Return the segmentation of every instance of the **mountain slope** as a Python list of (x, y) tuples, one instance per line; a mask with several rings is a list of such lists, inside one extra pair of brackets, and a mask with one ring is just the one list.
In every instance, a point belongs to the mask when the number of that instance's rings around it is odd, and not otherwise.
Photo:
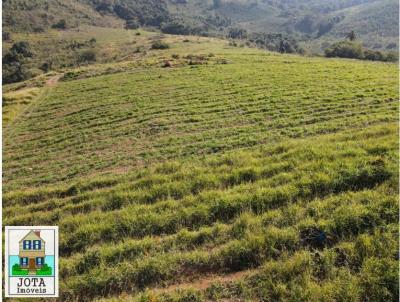
[(41, 32), (51, 27), (61, 20), (66, 20), (69, 27), (75, 27), (81, 24), (102, 26), (109, 27), (122, 27), (122, 22), (116, 18), (111, 16), (103, 15), (93, 9), (93, 7), (77, 0), (31, 0), (27, 1), (21, 0), (5, 0), (3, 3), (3, 30), (14, 32)]
[[(8, 31), (32, 31), (50, 27), (61, 19), (67, 19), (70, 27), (75, 27), (78, 23), (102, 26), (122, 26), (122, 22), (128, 21), (132, 24), (146, 26), (152, 26), (165, 29), (167, 33), (187, 33), (221, 35), (225, 36), (231, 27), (238, 27), (246, 29), (250, 32), (277, 33), (290, 34), (307, 43), (318, 38), (322, 41), (336, 41), (343, 38), (343, 33), (353, 30), (364, 40), (366, 46), (377, 49), (396, 48), (398, 33), (398, 2), (394, 0), (332, 0), (328, 1), (316, 0), (286, 1), (264, 0), (159, 0), (144, 1), (132, 0), (35, 0), (27, 2), (23, 0), (10, 0), (3, 3), (3, 24)], [(120, 20), (118, 24), (116, 17)]]

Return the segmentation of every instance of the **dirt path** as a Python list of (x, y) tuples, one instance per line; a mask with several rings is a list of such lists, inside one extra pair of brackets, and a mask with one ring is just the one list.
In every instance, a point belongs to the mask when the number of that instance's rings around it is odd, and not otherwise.
[(224, 275), (217, 275), (213, 274), (204, 276), (191, 282), (188, 282), (177, 284), (172, 285), (165, 288), (158, 288), (153, 290), (154, 293), (157, 294), (172, 292), (179, 289), (190, 289), (205, 290), (211, 286), (212, 284), (217, 282), (224, 283), (232, 282), (254, 274), (255, 270), (245, 270), (247, 271), (242, 271)]
[(25, 109), (20, 112), (16, 118), (3, 129), (3, 134), (4, 138), (11, 136), (14, 128), (13, 126), (23, 117), (29, 117), (34, 107), (51, 92), (54, 87), (56, 87), (58, 82), (63, 75), (64, 74), (58, 74), (56, 75), (51, 77), (46, 81), (44, 86), (42, 87), (40, 92), (30, 103)]
[(58, 82), (63, 75), (64, 74), (59, 74), (57, 75), (52, 77), (47, 80), (45, 86), (48, 87), (52, 87), (56, 86)]

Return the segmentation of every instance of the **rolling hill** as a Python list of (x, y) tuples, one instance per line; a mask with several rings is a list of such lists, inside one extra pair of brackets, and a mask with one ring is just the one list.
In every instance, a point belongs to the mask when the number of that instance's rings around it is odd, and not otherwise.
[[(52, 30), (44, 33), (14, 33), (14, 37), (29, 40), (35, 52), (57, 40), (83, 42), (94, 39), (99, 61), (79, 66), (66, 66), (23, 82), (3, 86), (3, 225), (58, 225), (60, 229), (60, 301), (398, 301), (398, 72), (396, 64), (344, 59), (332, 59), (273, 53), (209, 37), (167, 35), (143, 30), (131, 31), (85, 25), (63, 31)], [(54, 47), (51, 56), (58, 58), (66, 54), (63, 47)]]
[(265, 0), (158, 0), (147, 1), (129, 0), (70, 0), (66, 1), (50, 0), (8, 0), (3, 3), (3, 25), (7, 31), (41, 31), (57, 25), (60, 20), (68, 20), (68, 27), (74, 27), (84, 24), (88, 25), (122, 27), (121, 23), (127, 22), (134, 26), (152, 26), (173, 34), (177, 33), (226, 36), (230, 28), (242, 28), (247, 30), (251, 33), (281, 33), (302, 41), (310, 51), (317, 52), (326, 47), (326, 43), (343, 39), (344, 33), (354, 30), (366, 47), (381, 50), (392, 50), (398, 48), (398, 0), (303, 0), (299, 1), (289, 0), (285, 1)]

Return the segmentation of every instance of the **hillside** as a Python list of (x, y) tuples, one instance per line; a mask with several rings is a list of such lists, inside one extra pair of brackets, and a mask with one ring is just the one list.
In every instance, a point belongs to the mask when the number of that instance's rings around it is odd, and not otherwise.
[(385, 1), (381, 2), (377, 1), (367, 5), (348, 8), (343, 11), (336, 12), (336, 14), (346, 15), (343, 21), (334, 26), (330, 32), (315, 41), (321, 41), (328, 43), (333, 40), (342, 38), (348, 32), (354, 30), (357, 34), (359, 38), (367, 48), (374, 49), (396, 50), (398, 46), (397, 42), (399, 33), (398, 31), (398, 27), (395, 21), (399, 14), (399, 6), (397, 1)]
[(226, 36), (232, 28), (241, 28), (246, 30), (250, 33), (283, 34), (302, 42), (313, 52), (318, 52), (327, 47), (323, 42), (328, 43), (343, 39), (344, 33), (354, 30), (364, 43), (366, 47), (382, 50), (392, 50), (398, 47), (398, 0), (304, 0), (298, 1), (290, 0), (284, 1), (264, 0), (166, 0), (139, 1), (135, 0), (70, 0), (66, 1), (50, 0), (8, 0), (3, 3), (3, 25), (8, 32), (23, 31), (34, 32), (45, 30), (57, 25), (60, 20), (67, 20), (67, 27), (75, 27), (79, 25), (86, 25), (122, 27), (125, 23), (134, 28), (138, 26), (151, 26), (162, 30), (166, 33), (175, 34), (190, 34), (218, 36)]
[[(96, 39), (97, 61), (79, 66), (65, 66), (26, 81), (3, 86), (3, 225), (58, 225), (60, 229), (60, 301), (339, 301), (398, 301), (398, 101), (398, 72), (396, 64), (390, 63), (299, 56), (269, 52), (210, 37), (164, 35), (157, 32), (86, 26), (75, 29), (32, 34), (14, 33), (14, 37), (29, 40), (35, 52), (56, 40), (81, 42)], [(53, 58), (63, 55), (63, 48), (54, 47)]]

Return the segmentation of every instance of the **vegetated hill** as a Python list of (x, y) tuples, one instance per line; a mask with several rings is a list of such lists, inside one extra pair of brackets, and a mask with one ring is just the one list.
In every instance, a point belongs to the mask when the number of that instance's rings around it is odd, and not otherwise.
[[(342, 39), (344, 32), (353, 30), (365, 41), (365, 45), (377, 49), (395, 49), (397, 45), (398, 29), (398, 2), (394, 0), (346, 0), (340, 1), (304, 0), (300, 1), (250, 0), (157, 0), (148, 1), (128, 0), (70, 0), (66, 1), (50, 0), (36, 0), (32, 1), (18, 0), (10, 0), (3, 3), (3, 25), (7, 31), (24, 30), (35, 31), (54, 26), (62, 19), (68, 20), (67, 25), (73, 27), (79, 24), (86, 24), (104, 26), (117, 26), (113, 17), (125, 22), (128, 27), (147, 26), (154, 26), (169, 34), (228, 35), (230, 28), (242, 28), (247, 30), (251, 33), (281, 33), (304, 42), (308, 45), (311, 41), (322, 37), (324, 41), (328, 41)], [(313, 52), (321, 49), (321, 44), (313, 43)]]
[[(191, 36), (172, 36), (149, 32), (87, 27), (62, 32), (69, 40), (86, 41), (93, 37), (106, 52), (98, 58), (109, 58), (111, 62), (58, 70), (20, 83), (4, 86), (3, 173), (3, 217), (5, 225), (60, 225), (60, 292), (62, 301), (223, 301), (228, 299), (289, 301), (300, 298), (304, 301), (363, 301), (398, 301), (397, 249), (398, 141), (398, 73), (396, 64), (282, 55), (230, 43), (224, 40)], [(53, 37), (28, 34), (27, 38), (51, 42)]]
[(341, 23), (334, 27), (331, 33), (334, 37), (339, 37), (348, 32), (354, 30), (362, 41), (368, 47), (377, 49), (381, 48), (392, 49), (396, 49), (396, 47), (390, 46), (390, 42), (394, 42), (393, 39), (397, 39), (399, 34), (398, 27), (393, 21), (399, 16), (399, 6), (398, 1), (385, 1), (383, 2), (376, 2), (360, 7), (355, 7), (347, 10), (346, 15), (348, 16)]
[(116, 18), (111, 16), (103, 15), (93, 9), (93, 7), (76, 0), (5, 0), (3, 3), (3, 31), (12, 32), (42, 32), (53, 26), (59, 26), (58, 23), (62, 20), (66, 20), (66, 27), (76, 27), (81, 24), (93, 25), (109, 27), (122, 27), (122, 22)]
[[(12, 140), (5, 140), (4, 151), (4, 186), (20, 187), (67, 180), (73, 176), (86, 176), (90, 173), (111, 171), (130, 168), (150, 162), (174, 158), (213, 153), (241, 147), (248, 147), (278, 140), (284, 137), (300, 137), (335, 131), (348, 127), (384, 121), (390, 117), (395, 119), (397, 92), (396, 66), (392, 64), (366, 64), (359, 62), (280, 56), (253, 49), (228, 46), (226, 41), (214, 39), (184, 42), (186, 37), (167, 37), (163, 40), (171, 45), (169, 50), (153, 50), (149, 45), (145, 53), (138, 53), (125, 68), (143, 67), (131, 73), (122, 73), (62, 83), (30, 113), (29, 118), (21, 120), (12, 127)], [(65, 73), (65, 79), (83, 78), (82, 71)], [(103, 68), (103, 73), (113, 73), (114, 68), (112, 64)], [(165, 60), (179, 68), (161, 68)], [(354, 81), (354, 72), (360, 77), (353, 85), (345, 84)], [(332, 109), (332, 117), (326, 114), (327, 106)], [(42, 109), (51, 120), (44, 119)], [(379, 101), (374, 97), (379, 90)], [(44, 149), (31, 150), (41, 145)]]
[(366, 46), (377, 49), (384, 49), (394, 42), (397, 46), (398, 28), (398, 2), (394, 0), (348, 0), (340, 1), (334, 0), (330, 1), (312, 0), (295, 1), (243, 0), (237, 0), (203, 1), (189, 0), (184, 4), (180, 3), (179, 15), (186, 11), (198, 15), (216, 15), (223, 19), (227, 19), (230, 26), (238, 26), (246, 29), (251, 32), (278, 33), (292, 34), (300, 40), (310, 41), (322, 37), (328, 37), (332, 40), (342, 39), (345, 33), (353, 30), (364, 40)]
[[(145, 1), (133, 0), (69, 0), (65, 1), (57, 0), (35, 0), (31, 1), (21, 0), (9, 0), (4, 2), (3, 7), (3, 25), (7, 31), (38, 31), (55, 26), (60, 28), (57, 24), (61, 19), (66, 21), (66, 27), (76, 27), (80, 24), (103, 26), (122, 26), (122, 21), (130, 20), (137, 22), (138, 25), (154, 26), (159, 27), (162, 22), (168, 20), (168, 12), (166, 2), (162, 0), (149, 0)], [(116, 18), (120, 21), (116, 23)]]

